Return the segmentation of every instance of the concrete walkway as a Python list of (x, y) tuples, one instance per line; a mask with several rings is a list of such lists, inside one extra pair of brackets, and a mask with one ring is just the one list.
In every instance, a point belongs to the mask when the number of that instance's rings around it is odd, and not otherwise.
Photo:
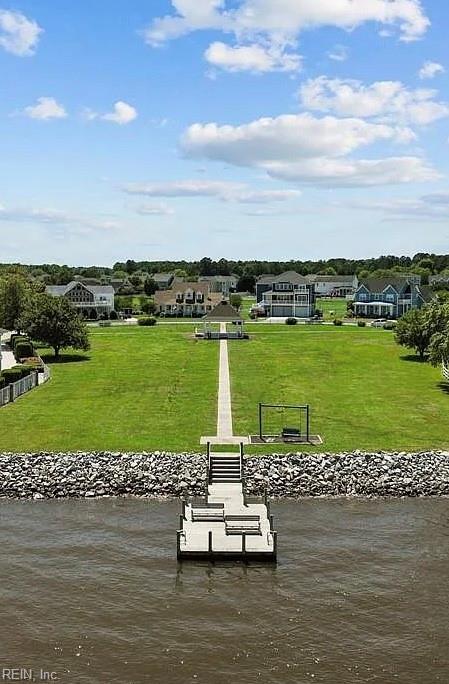
[[(220, 352), (219, 375), (217, 426), (217, 437), (222, 438), (227, 438), (232, 437), (233, 433), (232, 418), (232, 410), (229, 365), (228, 352), (228, 344), (227, 340), (220, 340)], [(220, 332), (226, 332), (226, 323), (220, 323)]]
[[(219, 370), (218, 404), (217, 409), (217, 434), (214, 436), (205, 436), (201, 437), (200, 443), (205, 444), (210, 443), (211, 445), (224, 444), (231, 445), (248, 444), (250, 439), (246, 436), (237, 436), (233, 434), (232, 410), (230, 377), (228, 351), (228, 341), (225, 339), (220, 341)], [(226, 332), (226, 323), (220, 323), (220, 332)]]
[[(5, 370), (11, 368), (17, 364), (13, 353), (7, 345), (6, 347), (4, 340), (7, 336), (5, 335), (0, 336), (1, 355), (0, 370)], [(7, 338), (9, 340), (9, 334)]]

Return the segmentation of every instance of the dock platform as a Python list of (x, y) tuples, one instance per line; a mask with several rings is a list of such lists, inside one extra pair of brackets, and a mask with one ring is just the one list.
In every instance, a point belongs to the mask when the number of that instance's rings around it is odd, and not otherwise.
[(273, 526), (273, 518), (270, 512), (269, 502), (266, 497), (250, 497), (246, 495), (244, 484), (244, 469), (243, 444), (240, 445), (240, 453), (232, 452), (211, 452), (208, 443), (208, 461), (207, 484), (204, 498), (183, 500), (180, 524), (177, 534), (177, 556), (179, 560), (231, 560), (276, 562), (277, 552), (277, 534)]

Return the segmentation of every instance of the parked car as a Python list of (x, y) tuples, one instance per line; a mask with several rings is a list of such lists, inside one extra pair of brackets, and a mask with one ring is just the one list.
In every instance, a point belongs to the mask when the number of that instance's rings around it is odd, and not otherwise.
[(387, 319), (376, 319), (371, 322), (371, 327), (382, 328), (383, 328), (384, 324), (387, 323)]

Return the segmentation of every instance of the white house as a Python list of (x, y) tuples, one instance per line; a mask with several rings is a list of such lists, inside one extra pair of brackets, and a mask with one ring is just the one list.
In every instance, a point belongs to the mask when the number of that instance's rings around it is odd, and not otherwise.
[(357, 275), (329, 275), (309, 274), (306, 277), (309, 282), (314, 284), (315, 288), (315, 294), (320, 297), (325, 296), (331, 296), (346, 297), (354, 294), (358, 286), (358, 280)]
[(88, 285), (78, 281), (73, 281), (66, 285), (46, 286), (46, 293), (56, 297), (65, 297), (74, 306), (81, 311), (84, 318), (90, 318), (94, 315), (109, 314), (114, 310), (114, 288), (110, 285)]

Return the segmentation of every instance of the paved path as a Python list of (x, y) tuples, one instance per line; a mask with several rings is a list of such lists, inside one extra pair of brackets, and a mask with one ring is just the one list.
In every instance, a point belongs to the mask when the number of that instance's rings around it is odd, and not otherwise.
[[(229, 365), (228, 352), (228, 344), (227, 340), (220, 340), (220, 354), (219, 377), (218, 402), (217, 425), (217, 436), (223, 438), (232, 437), (233, 433), (232, 418), (232, 410)], [(220, 332), (226, 332), (226, 323), (220, 323)]]
[(10, 348), (6, 346), (2, 340), (0, 335), (1, 355), (1, 370), (9, 369), (17, 364), (13, 353)]

